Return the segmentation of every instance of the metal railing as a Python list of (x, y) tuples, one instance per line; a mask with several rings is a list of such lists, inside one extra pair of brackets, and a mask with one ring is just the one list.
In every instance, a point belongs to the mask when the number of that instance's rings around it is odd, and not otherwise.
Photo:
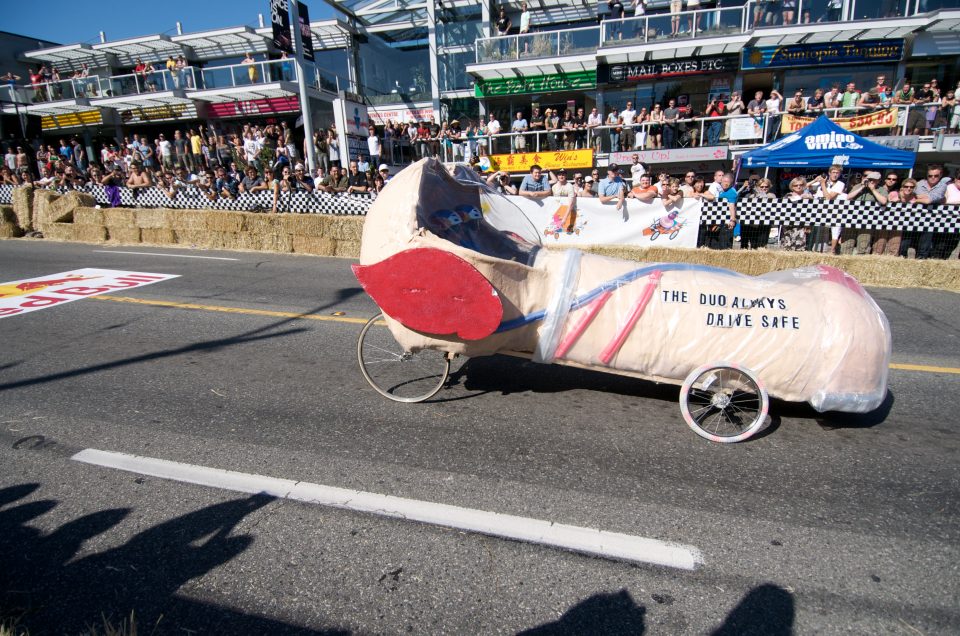
[(600, 27), (587, 27), (565, 30), (540, 32), (518, 35), (499, 36), (492, 38), (479, 38), (476, 42), (476, 63), (506, 60), (521, 60), (595, 53), (600, 35)]
[(745, 22), (746, 8), (742, 7), (685, 11), (674, 14), (655, 14), (617, 20), (607, 20), (602, 23), (601, 47), (622, 46), (670, 39), (708, 37), (741, 33), (747, 30)]
[[(747, 33), (759, 28), (843, 21), (844, 6), (833, 9), (823, 0), (797, 0), (795, 9), (784, 11), (782, 4), (749, 0), (744, 6), (683, 11), (676, 13), (654, 13), (649, 10), (645, 16), (603, 21), (600, 26), (476, 39), (476, 63), (484, 63), (581, 54), (605, 47), (633, 45), (676, 38), (698, 38)], [(911, 17), (942, 9), (960, 9), (960, 0), (895, 0), (891, 3), (879, 3), (874, 0), (851, 0), (850, 21)], [(564, 45), (564, 34), (573, 38)]]
[(201, 70), (202, 86), (206, 90), (271, 83), (280, 81), (289, 82), (298, 82), (297, 67), (294, 59), (283, 60), (263, 61), (245, 64), (238, 64), (215, 67), (208, 67)]
[[(626, 126), (622, 124), (575, 128), (560, 128), (478, 135), (471, 141), (462, 138), (450, 139), (449, 144), (446, 137), (419, 139), (413, 144), (416, 156), (437, 156), (446, 161), (468, 160), (471, 148), (477, 155), (498, 154), (555, 152), (567, 150), (592, 149), (599, 154), (645, 150), (670, 149), (705, 146), (727, 146), (734, 151), (758, 147), (781, 136), (781, 119), (790, 113), (783, 112), (776, 114), (741, 114), (716, 117), (697, 117), (677, 119), (673, 124), (649, 120)], [(896, 123), (887, 127), (862, 131), (858, 134), (869, 136), (878, 131), (888, 134), (910, 135), (918, 121), (909, 114), (920, 110), (925, 118), (929, 109), (940, 107), (940, 102), (921, 104), (903, 105), (891, 104), (882, 108), (892, 108), (898, 111)], [(847, 116), (852, 109), (836, 108), (826, 110), (827, 117)], [(921, 141), (930, 141), (941, 129), (931, 126), (930, 133), (919, 135)], [(868, 105), (855, 108), (861, 114), (868, 114), (873, 108)], [(753, 126), (739, 127), (733, 121), (754, 122)], [(664, 133), (667, 126), (676, 134), (672, 140)], [(632, 145), (626, 145), (624, 141), (630, 138), (631, 132), (634, 140)], [(818, 112), (800, 115), (806, 117), (819, 116)], [(945, 128), (952, 126), (948, 120)]]
[(150, 72), (126, 74), (99, 78), (101, 98), (152, 93), (192, 88), (196, 86), (194, 71), (193, 67), (187, 67), (178, 71), (160, 70)]

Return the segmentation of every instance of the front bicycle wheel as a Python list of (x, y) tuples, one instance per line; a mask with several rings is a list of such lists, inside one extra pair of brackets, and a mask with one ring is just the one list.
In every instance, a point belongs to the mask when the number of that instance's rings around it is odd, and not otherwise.
[(358, 360), (361, 372), (370, 385), (384, 397), (398, 402), (413, 403), (429, 399), (441, 389), (449, 374), (450, 362), (445, 352), (427, 349), (414, 352), (406, 351), (393, 337), (382, 321), (384, 314), (378, 313), (365, 324), (360, 333), (357, 345)]
[(680, 407), (685, 421), (698, 435), (714, 442), (727, 443), (738, 442), (749, 438), (761, 428), (765, 421), (769, 405), (767, 392), (756, 378), (752, 371), (742, 367), (725, 363), (715, 363), (702, 366), (689, 374), (681, 388), (680, 397)]

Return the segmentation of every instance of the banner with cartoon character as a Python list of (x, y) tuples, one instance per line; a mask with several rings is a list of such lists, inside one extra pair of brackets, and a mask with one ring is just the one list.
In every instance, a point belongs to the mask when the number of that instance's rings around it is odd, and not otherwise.
[(668, 209), (658, 200), (648, 204), (632, 199), (625, 200), (625, 210), (618, 209), (616, 202), (604, 204), (595, 198), (578, 198), (574, 201), (566, 197), (549, 197), (537, 200), (516, 196), (508, 197), (538, 230), (545, 245), (650, 245), (672, 247), (696, 247), (700, 217), (700, 202), (692, 199), (685, 200), (681, 206)]

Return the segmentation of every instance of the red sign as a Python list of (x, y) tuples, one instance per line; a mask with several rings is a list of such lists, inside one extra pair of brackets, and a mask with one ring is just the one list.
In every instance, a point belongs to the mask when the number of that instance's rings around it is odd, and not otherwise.
[(298, 96), (288, 96), (244, 101), (216, 103), (208, 104), (208, 116), (216, 118), (243, 117), (274, 114), (300, 111)]

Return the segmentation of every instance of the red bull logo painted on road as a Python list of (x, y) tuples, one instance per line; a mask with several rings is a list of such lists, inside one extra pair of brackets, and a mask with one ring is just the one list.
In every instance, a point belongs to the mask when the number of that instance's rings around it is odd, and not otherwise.
[(83, 298), (108, 293), (113, 291), (130, 289), (179, 277), (175, 275), (86, 268), (77, 270), (24, 280), (0, 283), (0, 318), (11, 316), (47, 308)]

